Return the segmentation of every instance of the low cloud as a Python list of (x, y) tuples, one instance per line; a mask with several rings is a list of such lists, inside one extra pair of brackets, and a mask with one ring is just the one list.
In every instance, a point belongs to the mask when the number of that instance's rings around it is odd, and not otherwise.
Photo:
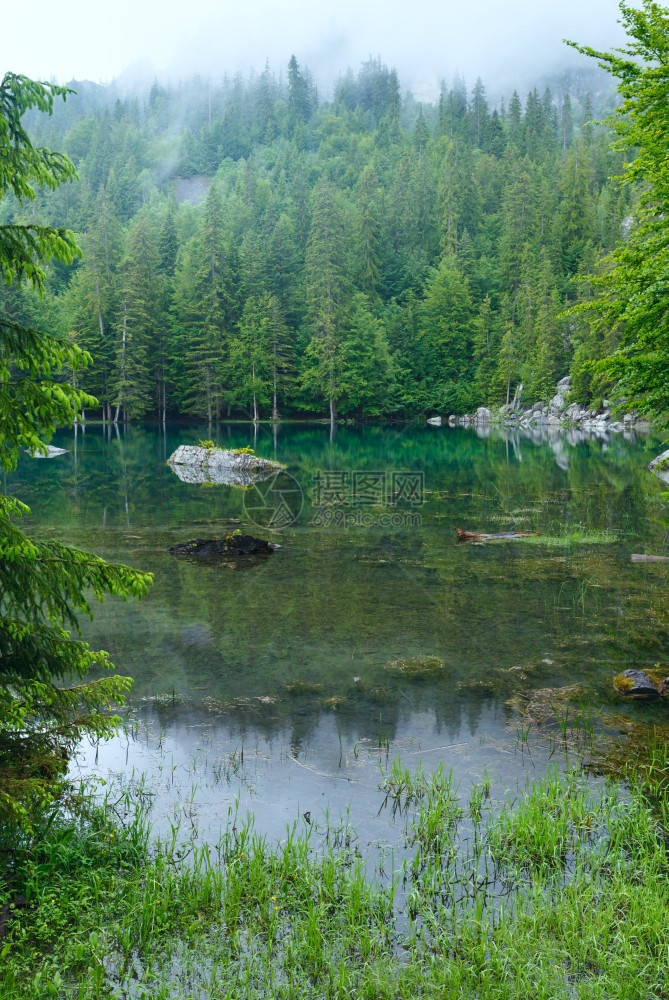
[(561, 44), (564, 37), (605, 49), (623, 42), (617, 0), (565, 0), (549, 5), (530, 0), (471, 0), (466, 7), (458, 0), (418, 0), (408, 5), (405, 0), (374, 0), (365, 4), (357, 0), (326, 0), (318, 5), (311, 0), (294, 0), (282, 5), (266, 0), (248, 0), (247, 4), (194, 0), (187, 5), (170, 0), (120, 0), (105, 8), (85, 0), (72, 0), (66, 9), (37, 0), (31, 9), (31, 29), (26, 29), (25, 14), (14, 4), (4, 13), (0, 57), (5, 68), (44, 78), (110, 80), (140, 63), (143, 77), (153, 73), (170, 80), (196, 72), (211, 77), (263, 70), (267, 61), (275, 72), (283, 71), (292, 53), (311, 71), (326, 94), (342, 70), (356, 68), (372, 55), (397, 68), (403, 87), (410, 87), (419, 98), (433, 96), (442, 77), (450, 81), (456, 72), (464, 76), (470, 86), (480, 74), (491, 91), (505, 91), (552, 72), (558, 66), (577, 65), (582, 58)]

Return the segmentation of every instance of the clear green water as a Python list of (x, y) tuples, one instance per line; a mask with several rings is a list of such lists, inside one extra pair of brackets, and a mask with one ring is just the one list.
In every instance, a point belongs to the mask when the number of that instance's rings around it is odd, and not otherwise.
[[(225, 424), (212, 435), (222, 447), (255, 446), (257, 454), (284, 462), (305, 500), (299, 518), (274, 535), (250, 522), (251, 494), (237, 488), (183, 483), (164, 462), (176, 447), (212, 436), (207, 428), (103, 430), (99, 425), (62, 433), (53, 441), (69, 454), (50, 460), (22, 459), (6, 488), (33, 508), (26, 527), (36, 536), (55, 537), (156, 574), (151, 594), (142, 603), (107, 602), (84, 630), (87, 640), (111, 653), (119, 671), (136, 678), (131, 701), (138, 710), (136, 736), (82, 754), (82, 765), (128, 773), (134, 768), (150, 771), (168, 810), (187, 818), (190, 808), (211, 824), (223, 822), (235, 797), (254, 810), (259, 824), (274, 831), (304, 810), (321, 816), (327, 802), (333, 814), (351, 804), (357, 823), (376, 836), (371, 814), (377, 799), (378, 767), (399, 752), (407, 759), (445, 760), (465, 785), (485, 770), (509, 784), (529, 768), (541, 770), (560, 742), (559, 713), (518, 712), (542, 690), (580, 684), (566, 709), (602, 714), (597, 729), (612, 734), (639, 722), (649, 727), (667, 722), (667, 705), (619, 704), (610, 681), (621, 668), (667, 663), (669, 566), (630, 563), (631, 552), (669, 553), (663, 485), (645, 469), (662, 444), (656, 439), (537, 443), (530, 440), (419, 426), (336, 428), (286, 424), (277, 430)], [(176, 559), (166, 549), (175, 543), (239, 528), (280, 542), (272, 557), (246, 568), (197, 564)], [(539, 531), (541, 539), (481, 545), (456, 545), (456, 528), (486, 532)], [(386, 667), (391, 660), (435, 656), (445, 664), (436, 677), (416, 681)], [(344, 473), (361, 488), (357, 502), (337, 504), (331, 492)], [(287, 498), (293, 515), (297, 494)]]

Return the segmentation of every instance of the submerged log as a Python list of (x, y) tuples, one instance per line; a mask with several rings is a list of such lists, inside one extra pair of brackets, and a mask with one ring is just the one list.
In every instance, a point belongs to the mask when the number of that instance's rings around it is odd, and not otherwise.
[(480, 533), (467, 531), (457, 528), (458, 542), (483, 541), (488, 541), (509, 540), (519, 538), (540, 536), (541, 532), (513, 532), (491, 533)]
[(636, 563), (669, 563), (669, 556), (665, 556), (640, 554), (631, 554), (631, 562)]

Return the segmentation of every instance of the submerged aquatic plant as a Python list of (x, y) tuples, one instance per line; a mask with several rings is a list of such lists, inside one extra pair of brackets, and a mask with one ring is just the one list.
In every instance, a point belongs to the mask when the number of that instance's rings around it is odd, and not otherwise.
[(383, 669), (398, 674), (410, 680), (420, 680), (429, 679), (440, 676), (445, 671), (446, 666), (443, 660), (436, 656), (420, 656), (400, 659), (388, 662)]

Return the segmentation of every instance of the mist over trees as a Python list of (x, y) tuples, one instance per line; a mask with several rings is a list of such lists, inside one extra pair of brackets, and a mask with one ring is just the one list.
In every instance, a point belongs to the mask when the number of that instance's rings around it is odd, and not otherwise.
[[(484, 81), (444, 83), (438, 104), (419, 104), (403, 93), (396, 73), (376, 59), (341, 77), (331, 101), (320, 101), (312, 76), (293, 57), (281, 77), (269, 71), (215, 85), (196, 77), (170, 89), (155, 82), (147, 95), (122, 99), (110, 89), (87, 84), (49, 119), (30, 122), (35, 142), (66, 151), (77, 167), (81, 182), (41, 194), (26, 208), (7, 198), (0, 208), (3, 223), (33, 221), (74, 229), (85, 253), (73, 269), (49, 265), (44, 299), (15, 288), (3, 289), (1, 306), (9, 317), (74, 341), (93, 355), (93, 364), (77, 375), (81, 389), (96, 396), (108, 420), (189, 415), (211, 421), (231, 416), (407, 416), (428, 411), (460, 413), (506, 401), (522, 382), (524, 403), (550, 397), (556, 380), (615, 350), (616, 334), (590, 328), (587, 313), (564, 317), (565, 308), (591, 295), (588, 282), (577, 282), (623, 239), (636, 190), (610, 180), (621, 169), (622, 155), (611, 151), (608, 131), (592, 122), (602, 111), (582, 86), (514, 92), (496, 108), (488, 101)], [(583, 400), (603, 387), (583, 378), (577, 383)]]

